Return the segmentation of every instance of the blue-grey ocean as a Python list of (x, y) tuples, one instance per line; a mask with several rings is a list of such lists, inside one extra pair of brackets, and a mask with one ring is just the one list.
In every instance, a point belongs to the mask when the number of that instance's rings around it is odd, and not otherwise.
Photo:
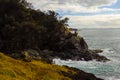
[(84, 38), (88, 44), (89, 48), (92, 49), (102, 49), (103, 51), (103, 52), (98, 54), (103, 55), (110, 59), (112, 61), (104, 62), (106, 63), (102, 62), (100, 62), (94, 61), (96, 60), (85, 62), (87, 61), (72, 61), (70, 60), (66, 61), (58, 59), (55, 59), (55, 63), (59, 65), (66, 65), (71, 67), (75, 67), (77, 68), (85, 71), (88, 72), (95, 74), (97, 77), (102, 78), (106, 80), (120, 80), (120, 29), (80, 29), (79, 34), (80, 36), (84, 37)]

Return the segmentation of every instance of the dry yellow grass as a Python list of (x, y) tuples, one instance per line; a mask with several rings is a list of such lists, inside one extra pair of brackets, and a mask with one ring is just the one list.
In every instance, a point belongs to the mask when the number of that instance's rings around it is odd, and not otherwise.
[[(44, 62), (40, 61), (25, 62), (20, 60), (17, 60), (7, 56), (2, 53), (0, 53), (0, 80), (71, 80), (70, 78), (66, 77), (65, 76), (61, 74), (61, 71), (68, 73), (70, 71), (65, 67), (54, 65), (48, 64)], [(73, 73), (74, 75), (74, 72)]]

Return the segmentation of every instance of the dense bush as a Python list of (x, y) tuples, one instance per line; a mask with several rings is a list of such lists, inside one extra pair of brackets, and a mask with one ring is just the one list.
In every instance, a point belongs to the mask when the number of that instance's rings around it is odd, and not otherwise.
[(64, 32), (66, 28), (65, 26), (67, 25), (68, 18), (62, 19), (59, 18), (58, 14), (53, 11), (41, 12), (43, 11), (37, 10), (32, 9), (32, 5), (24, 0), (0, 0), (0, 51), (5, 52), (14, 52), (23, 50), (28, 49), (49, 49), (54, 50), (57, 46), (58, 48), (58, 44), (55, 44), (60, 41), (60, 36), (54, 34), (57, 34), (55, 33), (61, 34), (61, 36), (62, 36)]

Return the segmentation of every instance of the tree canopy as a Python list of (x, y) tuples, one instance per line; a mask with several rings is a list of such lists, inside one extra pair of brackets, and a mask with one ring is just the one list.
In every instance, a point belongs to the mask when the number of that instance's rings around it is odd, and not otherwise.
[[(0, 0), (0, 51), (7, 52), (14, 52), (27, 49), (50, 49), (54, 50), (57, 45), (59, 45), (56, 43), (60, 41), (60, 36), (66, 35), (64, 33), (64, 32), (66, 29), (68, 18), (60, 19), (58, 13), (55, 12), (50, 10), (45, 12), (43, 12), (40, 10), (35, 10), (31, 7), (33, 6), (25, 0)], [(57, 35), (55, 34), (59, 34), (59, 36)]]

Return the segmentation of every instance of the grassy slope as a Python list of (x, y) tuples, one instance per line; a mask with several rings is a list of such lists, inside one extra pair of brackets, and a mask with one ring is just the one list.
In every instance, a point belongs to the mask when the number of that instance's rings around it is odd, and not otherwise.
[(71, 74), (75, 74), (75, 72), (69, 70), (65, 67), (54, 65), (49, 64), (39, 61), (25, 62), (20, 60), (16, 60), (3, 54), (4, 53), (0, 53), (0, 80), (71, 80), (71, 79), (62, 75), (61, 71), (68, 73), (71, 72)]

